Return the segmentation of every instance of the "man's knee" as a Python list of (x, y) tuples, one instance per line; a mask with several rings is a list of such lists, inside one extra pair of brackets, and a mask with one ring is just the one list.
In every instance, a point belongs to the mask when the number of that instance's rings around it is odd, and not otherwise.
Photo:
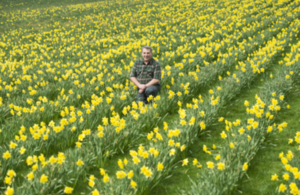
[(146, 103), (147, 101), (145, 96), (142, 92), (142, 94), (138, 93), (136, 98), (137, 104), (138, 102), (142, 102)]
[(154, 96), (156, 96), (160, 89), (160, 87), (156, 86), (150, 86), (146, 88), (145, 93), (147, 97), (151, 95)]

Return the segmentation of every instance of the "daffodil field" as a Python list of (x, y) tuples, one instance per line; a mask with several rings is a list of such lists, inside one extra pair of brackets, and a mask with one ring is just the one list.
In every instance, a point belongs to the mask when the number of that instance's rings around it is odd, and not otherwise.
[[(89, 194), (93, 195), (106, 194), (237, 194), (242, 181), (250, 174), (258, 152), (265, 148), (265, 143), (289, 129), (288, 123), (280, 120), (280, 114), (291, 107), (285, 97), (292, 93), (299, 81), (300, 69), (299, 59), (300, 55), (300, 0), (238, 0), (221, 0), (217, 1), (201, 0), (154, 0), (150, 1), (132, 0), (95, 1), (71, 0), (52, 1), (38, 0), (12, 1), (4, 0), (0, 6), (0, 194)], [(152, 97), (153, 103), (145, 105), (136, 102), (136, 88), (128, 77), (135, 60), (141, 58), (141, 48), (146, 45), (153, 47), (153, 57), (160, 62), (162, 70), (161, 90), (158, 96)], [(268, 194), (299, 194), (300, 163), (299, 158), (300, 130), (291, 138), (280, 136), (289, 141), (285, 148), (292, 147), (290, 143), (296, 143), (295, 153), (289, 150), (276, 154), (279, 168), (268, 179), (269, 183), (280, 182), (269, 189)], [(237, 113), (234, 121), (227, 120), (226, 115), (220, 114), (233, 109), (228, 106), (251, 88), (257, 88), (258, 92), (238, 106), (244, 110), (245, 117), (241, 119)], [(178, 187), (176, 193), (160, 190), (161, 186), (166, 186), (178, 169), (183, 169), (192, 163), (193, 175), (185, 168), (185, 173), (190, 185), (173, 184)], [(191, 158), (191, 150), (209, 136), (214, 125), (220, 128), (218, 136), (222, 141), (209, 143), (212, 147), (204, 145), (199, 158)], [(261, 87), (252, 85), (260, 78)]]

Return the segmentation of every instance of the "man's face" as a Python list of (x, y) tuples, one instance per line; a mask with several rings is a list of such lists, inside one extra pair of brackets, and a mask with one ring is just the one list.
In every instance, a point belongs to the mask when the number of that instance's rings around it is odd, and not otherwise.
[(142, 56), (144, 60), (145, 61), (149, 61), (152, 57), (152, 51), (151, 53), (150, 49), (145, 49), (145, 47), (142, 51)]

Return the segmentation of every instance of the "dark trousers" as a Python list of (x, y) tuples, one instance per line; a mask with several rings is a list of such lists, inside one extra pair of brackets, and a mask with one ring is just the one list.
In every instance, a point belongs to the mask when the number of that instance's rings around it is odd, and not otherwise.
[[(159, 85), (153, 85), (146, 88), (141, 95), (138, 91), (137, 98), (137, 104), (140, 100), (141, 101), (145, 104), (148, 104), (147, 98), (151, 95), (153, 96), (153, 99), (157, 95), (161, 88), (162, 87), (158, 84)], [(136, 89), (139, 90), (139, 89), (140, 88)]]

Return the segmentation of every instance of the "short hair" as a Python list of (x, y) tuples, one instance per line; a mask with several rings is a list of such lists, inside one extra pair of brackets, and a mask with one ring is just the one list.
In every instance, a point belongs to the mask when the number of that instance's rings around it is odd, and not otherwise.
[(150, 52), (152, 52), (152, 48), (149, 46), (143, 46), (142, 49), (142, 53), (144, 48), (145, 49), (150, 50)]

